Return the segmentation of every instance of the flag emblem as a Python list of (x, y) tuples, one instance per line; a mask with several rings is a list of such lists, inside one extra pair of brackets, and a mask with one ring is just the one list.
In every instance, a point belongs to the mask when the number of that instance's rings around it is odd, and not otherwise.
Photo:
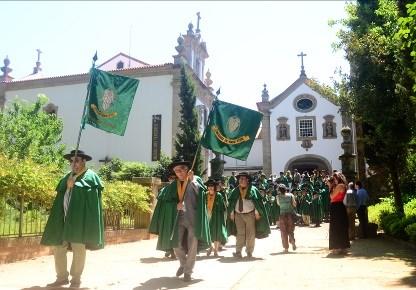
[(113, 91), (110, 89), (106, 89), (103, 94), (103, 98), (102, 105), (103, 110), (106, 111), (110, 108), (113, 103), (115, 99), (115, 95)]
[(233, 104), (217, 100), (215, 100), (212, 105), (212, 109), (209, 116), (209, 121), (204, 131), (201, 141), (201, 145), (218, 153), (242, 160), (246, 160), (249, 154), (259, 128), (263, 116), (261, 113)]
[(104, 131), (122, 136), (124, 135), (133, 101), (139, 84), (139, 80), (117, 75), (114, 75), (94, 68), (91, 70), (90, 87), (87, 107), (88, 109), (84, 122)]
[(228, 131), (231, 133), (233, 133), (239, 129), (240, 125), (240, 119), (236, 116), (231, 116), (228, 120), (227, 125)]

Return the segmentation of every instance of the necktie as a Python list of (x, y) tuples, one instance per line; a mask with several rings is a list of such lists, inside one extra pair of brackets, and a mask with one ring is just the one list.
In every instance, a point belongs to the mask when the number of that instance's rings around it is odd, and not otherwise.
[(243, 200), (241, 196), (240, 194), (238, 208), (239, 212), (242, 212), (243, 210)]

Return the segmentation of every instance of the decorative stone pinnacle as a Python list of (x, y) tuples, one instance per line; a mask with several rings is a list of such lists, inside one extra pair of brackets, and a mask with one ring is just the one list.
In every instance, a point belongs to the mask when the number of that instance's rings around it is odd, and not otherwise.
[(213, 82), (211, 79), (211, 74), (209, 70), (209, 68), (206, 74), (206, 78), (204, 82), (207, 87), (211, 90), (213, 90), (213, 88), (211, 86)]
[(9, 68), (10, 61), (7, 55), (6, 57), (3, 62), (4, 62), (4, 67), (1, 67), (0, 69), (3, 73), (3, 76), (0, 77), (0, 80), (8, 80), (9, 78), (9, 74), (12, 70), (13, 69)]
[(193, 30), (193, 26), (192, 22), (188, 24), (188, 28), (187, 35), (193, 35), (194, 34)]
[(200, 25), (199, 27), (201, 17), (200, 16), (200, 12), (198, 12), (196, 13), (197, 17), (197, 24), (196, 33), (200, 33), (200, 27), (199, 29)]
[(264, 102), (268, 102), (269, 100), (269, 96), (267, 88), (266, 90), (267, 85), (265, 84), (264, 83), (264, 88), (262, 92), (262, 101)]

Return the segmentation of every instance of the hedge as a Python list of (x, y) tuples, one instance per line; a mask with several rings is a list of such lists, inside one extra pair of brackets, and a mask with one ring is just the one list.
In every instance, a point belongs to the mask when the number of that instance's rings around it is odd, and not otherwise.
[(375, 205), (368, 207), (369, 221), (378, 224), (379, 227), (384, 230), (384, 232), (397, 238), (404, 240), (409, 240), (416, 243), (416, 198), (412, 199), (404, 205), (405, 215), (401, 216), (396, 213), (394, 208), (392, 199), (387, 198), (382, 200), (381, 202)]

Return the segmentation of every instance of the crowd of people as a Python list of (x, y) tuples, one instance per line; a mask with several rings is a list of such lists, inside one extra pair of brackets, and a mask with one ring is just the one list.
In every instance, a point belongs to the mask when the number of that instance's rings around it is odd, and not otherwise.
[[(280, 229), (283, 252), (288, 253), (290, 243), (294, 252), (297, 248), (295, 237), (295, 226), (311, 226), (319, 227), (323, 221), (329, 221), (329, 248), (333, 254), (344, 254), (350, 246), (350, 240), (355, 239), (355, 215), (359, 216), (360, 236), (365, 238), (367, 234), (367, 210), (368, 194), (360, 181), (348, 184), (343, 174), (337, 171), (329, 172), (315, 170), (311, 173), (294, 171), (266, 177), (264, 173), (233, 172), (229, 178), (211, 179), (204, 183), (200, 177), (194, 175), (190, 162), (181, 160), (172, 163), (169, 167), (171, 174), (168, 184), (159, 191), (148, 232), (158, 235), (157, 249), (165, 252), (165, 256), (180, 260), (176, 274), (177, 278), (184, 275), (184, 281), (190, 282), (198, 253), (217, 256), (227, 242), (229, 235), (235, 235), (236, 243), (233, 255), (236, 259), (243, 259), (243, 253), (249, 259), (253, 257), (256, 239), (267, 238), (271, 232), (271, 225)], [(40, 244), (54, 246), (56, 280), (47, 286), (54, 287), (69, 284), (73, 288), (79, 288), (86, 257), (86, 249), (99, 249), (104, 247), (104, 227), (101, 200), (103, 185), (98, 175), (86, 167), (86, 162), (92, 158), (81, 150), (74, 150), (64, 156), (69, 162), (72, 170), (61, 179), (57, 187), (57, 194)], [(73, 250), (73, 258), (70, 271), (67, 270), (67, 250)]]
[[(268, 177), (263, 173), (233, 172), (230, 178), (210, 179), (204, 184), (200, 178), (193, 176), (189, 162), (173, 162), (170, 168), (172, 172), (171, 183), (160, 191), (150, 227), (150, 232), (159, 235), (157, 249), (165, 251), (165, 256), (179, 259), (180, 265), (176, 273), (178, 277), (184, 274), (184, 281), (190, 281), (193, 267), (198, 253), (217, 256), (231, 234), (236, 236), (236, 244), (233, 256), (240, 260), (244, 256), (252, 259), (255, 246), (255, 240), (268, 237), (271, 225), (280, 229), (283, 252), (288, 253), (290, 243), (293, 251), (297, 249), (294, 231), (296, 226), (310, 226), (319, 227), (322, 222), (329, 222), (329, 248), (332, 254), (345, 254), (350, 245), (350, 241), (356, 238), (355, 227), (355, 216), (359, 211), (360, 230), (362, 238), (366, 236), (367, 218), (366, 206), (368, 201), (368, 195), (360, 182), (347, 184), (345, 177), (342, 173), (335, 170), (331, 173), (324, 171), (302, 172), (295, 171), (280, 172), (278, 176), (272, 175)], [(194, 194), (200, 199), (200, 203), (190, 203), (185, 196)], [(185, 193), (181, 194), (181, 188), (189, 184)], [(178, 211), (175, 218), (175, 210), (166, 210), (167, 205)], [(204, 215), (203, 210), (206, 206), (206, 220), (201, 219)], [(170, 198), (166, 200), (166, 191), (171, 192)], [(203, 226), (205, 230), (197, 229), (196, 226)], [(197, 240), (198, 248), (192, 245)], [(186, 211), (195, 211), (192, 215)], [(178, 174), (178, 170), (184, 173)], [(193, 236), (193, 240), (188, 239)]]

